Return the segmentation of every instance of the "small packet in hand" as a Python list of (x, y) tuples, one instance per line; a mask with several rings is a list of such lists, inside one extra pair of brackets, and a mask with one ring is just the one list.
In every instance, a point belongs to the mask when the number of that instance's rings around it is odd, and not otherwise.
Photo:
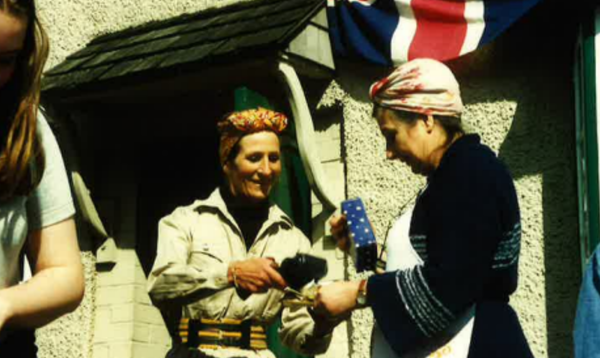
[(327, 261), (325, 259), (304, 253), (298, 253), (293, 257), (284, 259), (279, 269), (279, 272), (292, 289), (299, 290), (312, 281), (318, 281), (326, 275), (328, 271)]
[(377, 243), (370, 223), (368, 219), (364, 205), (360, 198), (346, 200), (342, 202), (342, 212), (346, 217), (354, 256), (355, 264), (357, 272), (375, 270), (377, 261)]
[(283, 291), (294, 296), (294, 298), (287, 298), (283, 300), (284, 307), (294, 307), (313, 306), (318, 288), (317, 282), (326, 275), (328, 270), (327, 261), (321, 258), (307, 254), (300, 253), (291, 258), (286, 258), (282, 263), (278, 270), (289, 286)]

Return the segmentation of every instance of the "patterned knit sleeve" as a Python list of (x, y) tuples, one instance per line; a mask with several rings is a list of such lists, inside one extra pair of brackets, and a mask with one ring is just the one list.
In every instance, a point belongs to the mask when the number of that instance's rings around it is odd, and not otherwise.
[[(503, 273), (494, 272), (515, 265), (520, 242), (520, 227), (518, 223), (518, 207), (511, 178), (496, 159), (473, 162), (466, 160), (445, 168), (435, 179), (439, 185), (431, 184), (423, 216), (413, 218), (413, 225), (420, 226), (423, 230), (415, 233), (411, 228), (411, 241), (424, 260), (424, 264), (413, 268), (371, 277), (368, 283), (368, 298), (378, 324), (387, 340), (395, 351), (401, 355), (414, 349), (445, 330), (478, 300), (489, 294), (487, 288), (490, 278)], [(497, 294), (506, 298), (514, 289), (510, 280), (498, 280), (500, 286)], [(510, 217), (514, 224), (511, 230), (505, 230), (505, 217)], [(517, 212), (507, 214), (511, 209)]]

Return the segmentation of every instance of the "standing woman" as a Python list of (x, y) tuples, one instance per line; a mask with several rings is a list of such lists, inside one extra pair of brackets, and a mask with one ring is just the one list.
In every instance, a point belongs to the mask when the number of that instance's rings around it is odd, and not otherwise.
[(291, 220), (269, 197), (282, 172), (280, 135), (287, 125), (287, 117), (281, 113), (259, 107), (229, 114), (217, 124), (221, 134), (219, 152), (225, 183), (205, 199), (195, 201), (190, 205), (179, 207), (160, 221), (156, 259), (148, 280), (148, 287), (151, 297), (167, 311), (175, 311), (182, 316), (181, 322), (169, 322), (175, 343), (166, 357), (171, 358), (212, 356), (222, 358), (275, 358), (274, 353), (267, 348), (266, 329), (281, 314), (282, 323), (278, 333), (282, 343), (304, 354), (322, 354), (330, 343), (333, 324), (303, 307), (284, 307), (283, 302), (287, 283), (278, 270), (283, 260), (311, 250), (310, 242)]
[[(0, 0), (0, 247), (0, 354), (17, 351), (19, 357), (36, 357), (36, 350), (33, 330), (76, 308), (82, 299), (84, 283), (79, 251), (73, 217), (74, 209), (66, 173), (58, 145), (48, 125), (38, 112), (40, 80), (47, 54), (48, 42), (36, 16), (35, 3), (31, 0)], [(26, 254), (34, 276), (24, 284), (18, 284), (22, 276), (22, 251)]]
[[(480, 143), (479, 135), (466, 135), (462, 129), (460, 119), (463, 108), (458, 84), (451, 71), (442, 63), (428, 59), (417, 59), (400, 66), (394, 72), (371, 87), (370, 95), (374, 105), (374, 116), (386, 141), (386, 154), (389, 159), (398, 159), (409, 165), (414, 173), (427, 176), (427, 186), (418, 198), (414, 209), (409, 231), (410, 241), (423, 263), (412, 268), (371, 276), (368, 280), (335, 283), (320, 288), (317, 308), (333, 316), (346, 314), (356, 308), (368, 306), (372, 309), (378, 326), (393, 352), (400, 357), (424, 357), (433, 352), (442, 357), (449, 351), (440, 350), (447, 341), (443, 335), (454, 335), (453, 329), (474, 306), (475, 317), (467, 353), (463, 357), (495, 357), (528, 358), (532, 355), (515, 312), (508, 304), (510, 295), (516, 291), (521, 230), (519, 206), (513, 181), (508, 171), (491, 149)], [(339, 217), (332, 220), (332, 231), (340, 240), (347, 240), (345, 218)]]

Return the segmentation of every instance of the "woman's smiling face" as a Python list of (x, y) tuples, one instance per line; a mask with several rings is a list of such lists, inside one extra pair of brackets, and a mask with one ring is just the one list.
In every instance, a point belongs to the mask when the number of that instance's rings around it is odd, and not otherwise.
[(244, 201), (256, 203), (267, 200), (271, 190), (279, 177), (281, 173), (281, 157), (279, 137), (275, 133), (266, 131), (250, 134), (245, 136), (238, 142), (239, 150), (236, 156), (225, 163), (224, 170), (232, 195)]
[(27, 18), (12, 15), (4, 11), (0, 10), (0, 89), (2, 89), (11, 78), (16, 68), (19, 55), (23, 49), (27, 27)]

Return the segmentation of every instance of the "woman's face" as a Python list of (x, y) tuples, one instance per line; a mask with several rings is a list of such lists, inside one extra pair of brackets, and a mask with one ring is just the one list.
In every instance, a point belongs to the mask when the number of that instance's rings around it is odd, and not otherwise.
[(387, 109), (382, 109), (376, 112), (376, 118), (381, 131), (386, 141), (386, 155), (388, 159), (397, 159), (408, 165), (415, 174), (427, 175), (430, 171), (434, 169), (429, 162), (430, 153), (429, 148), (429, 135), (428, 120), (425, 118), (410, 122), (401, 120), (395, 116), (402, 116), (401, 112), (393, 112)]
[(27, 26), (27, 22), (25, 18), (21, 17), (16, 17), (1, 10), (0, 11), (0, 89), (2, 89), (10, 79), (12, 76), (16, 67), (18, 56), (23, 49)]
[(280, 144), (278, 136), (272, 132), (265, 131), (246, 135), (239, 142), (239, 151), (236, 157), (228, 161), (223, 168), (228, 181), (230, 190), (234, 197), (240, 198), (245, 201), (257, 203), (267, 200), (270, 192), (281, 173), (280, 148)]

